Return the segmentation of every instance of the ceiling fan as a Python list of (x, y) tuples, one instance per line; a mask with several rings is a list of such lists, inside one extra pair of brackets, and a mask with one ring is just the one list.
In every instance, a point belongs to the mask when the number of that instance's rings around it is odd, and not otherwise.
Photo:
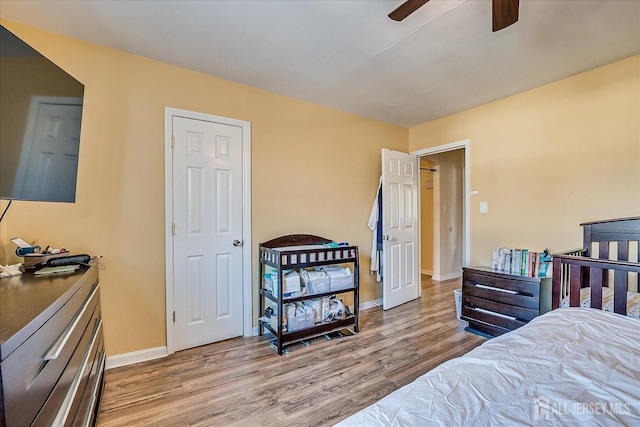
[[(493, 32), (501, 30), (509, 26), (518, 21), (519, 0), (492, 0), (492, 10)], [(392, 20), (401, 21), (417, 10), (419, 8), (430, 0), (407, 0), (388, 15)]]

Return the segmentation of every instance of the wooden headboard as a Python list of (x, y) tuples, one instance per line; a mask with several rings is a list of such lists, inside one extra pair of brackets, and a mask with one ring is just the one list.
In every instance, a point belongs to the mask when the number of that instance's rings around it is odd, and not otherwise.
[[(626, 315), (627, 293), (629, 289), (629, 273), (634, 274), (636, 284), (640, 270), (640, 264), (637, 253), (640, 249), (640, 217), (631, 217), (584, 223), (580, 225), (583, 227), (583, 248), (553, 255), (552, 306), (552, 310), (559, 307), (561, 298), (569, 293), (569, 306), (580, 306), (580, 288), (591, 287), (591, 307), (602, 309), (602, 287), (609, 287), (614, 289), (614, 312)], [(632, 260), (628, 259), (634, 250), (636, 254)], [(614, 278), (610, 284), (610, 276)], [(593, 253), (597, 247), (597, 254)]]
[(580, 224), (583, 228), (583, 246), (586, 251), (585, 256), (593, 257), (592, 253), (594, 244), (598, 243), (599, 248), (598, 259), (609, 259), (609, 250), (612, 242), (617, 242), (617, 260), (622, 261), (628, 261), (630, 244), (634, 241), (637, 245), (640, 240), (640, 217), (632, 217), (592, 222)]

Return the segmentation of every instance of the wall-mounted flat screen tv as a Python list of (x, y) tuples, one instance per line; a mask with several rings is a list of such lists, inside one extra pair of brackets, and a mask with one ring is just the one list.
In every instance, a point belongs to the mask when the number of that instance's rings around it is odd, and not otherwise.
[(5, 28), (0, 25), (0, 199), (60, 202), (75, 202), (80, 136), (83, 105), (84, 85)]

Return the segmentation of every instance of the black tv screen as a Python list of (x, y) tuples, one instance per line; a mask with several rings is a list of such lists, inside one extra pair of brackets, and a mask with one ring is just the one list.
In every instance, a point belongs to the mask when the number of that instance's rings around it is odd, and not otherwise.
[(0, 199), (60, 202), (75, 202), (80, 135), (83, 105), (84, 85), (5, 28), (0, 25)]

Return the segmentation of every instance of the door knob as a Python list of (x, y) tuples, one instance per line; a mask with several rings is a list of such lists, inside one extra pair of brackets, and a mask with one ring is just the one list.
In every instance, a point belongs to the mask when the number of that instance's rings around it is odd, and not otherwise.
[(243, 244), (242, 242), (236, 239), (236, 240), (233, 241), (233, 246), (237, 247), (241, 247)]

